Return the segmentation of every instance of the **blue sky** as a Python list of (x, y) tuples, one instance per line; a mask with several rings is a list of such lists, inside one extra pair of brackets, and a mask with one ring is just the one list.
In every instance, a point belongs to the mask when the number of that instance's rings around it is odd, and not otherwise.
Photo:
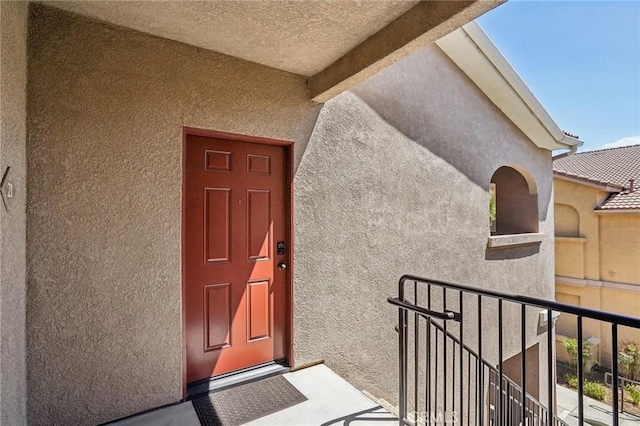
[(535, 1), (511, 0), (479, 18), (478, 22), (562, 129), (579, 136), (585, 143), (581, 150), (592, 150), (619, 145), (640, 143), (640, 0), (628, 1)]

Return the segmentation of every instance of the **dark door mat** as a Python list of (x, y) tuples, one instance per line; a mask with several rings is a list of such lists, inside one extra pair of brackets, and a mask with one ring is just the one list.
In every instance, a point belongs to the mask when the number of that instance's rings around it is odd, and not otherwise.
[(308, 399), (281, 375), (268, 378), (212, 393), (192, 401), (195, 410), (202, 426), (238, 426), (251, 421), (285, 409), (307, 400)]

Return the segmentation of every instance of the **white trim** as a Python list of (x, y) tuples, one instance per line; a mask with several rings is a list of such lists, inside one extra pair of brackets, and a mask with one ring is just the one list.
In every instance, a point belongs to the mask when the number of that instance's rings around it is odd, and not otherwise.
[(640, 284), (619, 283), (599, 280), (583, 279), (574, 278), (556, 275), (555, 279), (557, 284), (569, 285), (582, 288), (586, 287), (601, 288), (611, 289), (627, 291), (635, 293), (640, 293)]
[(543, 233), (525, 233), (521, 234), (495, 235), (488, 238), (488, 248), (505, 248), (515, 246), (538, 244), (542, 242), (544, 235)]
[(541, 148), (549, 150), (562, 149), (569, 149), (580, 146), (583, 142), (564, 133), (555, 122), (519, 76), (476, 22), (471, 22), (438, 40), (436, 44), (487, 96), (534, 144)]

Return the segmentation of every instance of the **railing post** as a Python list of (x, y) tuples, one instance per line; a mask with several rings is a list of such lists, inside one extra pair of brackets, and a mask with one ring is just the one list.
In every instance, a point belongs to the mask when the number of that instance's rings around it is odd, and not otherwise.
[[(404, 425), (407, 417), (407, 355), (406, 351), (407, 337), (407, 320), (408, 312), (404, 309), (398, 308), (399, 357), (399, 411), (398, 415), (399, 419), (399, 425)], [(404, 279), (399, 280), (399, 292), (398, 297), (400, 301), (404, 301)]]
[(502, 299), (498, 299), (498, 350), (499, 372), (499, 397), (497, 401), (498, 424), (500, 426), (504, 426), (504, 411), (503, 388), (503, 382), (504, 378), (503, 369), (503, 336), (502, 332), (503, 326), (503, 303)]
[(460, 387), (459, 391), (460, 403), (460, 412), (457, 414), (461, 422), (464, 415), (464, 380), (463, 373), (464, 361), (463, 357), (464, 353), (464, 324), (462, 319), (464, 318), (463, 297), (463, 292), (459, 290), (459, 311), (460, 315), (459, 332), (460, 337), (459, 354), (459, 367)]
[[(426, 354), (427, 358), (426, 361), (427, 365), (426, 370), (426, 379), (425, 377), (426, 384), (425, 407), (425, 415), (427, 416), (427, 420), (431, 418), (432, 409), (431, 398), (431, 358), (431, 317), (427, 317), (426, 334)], [(427, 287), (427, 308), (431, 310), (431, 287), (429, 284)], [(437, 338), (437, 332), (436, 334), (436, 340)]]
[[(447, 353), (447, 337), (448, 333), (447, 328), (447, 323), (445, 320), (443, 323), (443, 365), (444, 371), (447, 371), (448, 358)], [(448, 379), (445, 375), (443, 382), (444, 393), (443, 400), (443, 411), (446, 416), (448, 405)], [(446, 312), (447, 306), (447, 293), (446, 288), (443, 288), (443, 296), (442, 294), (443, 302), (443, 312)]]
[[(613, 426), (619, 426), (619, 415), (618, 413), (620, 408), (619, 405), (618, 392), (619, 388), (618, 369), (618, 332), (616, 324), (612, 324), (612, 375), (613, 393), (612, 397), (613, 413)], [(623, 389), (622, 400), (624, 402), (624, 382), (622, 388)]]
[(583, 359), (583, 325), (582, 316), (577, 316), (577, 365), (578, 387), (578, 426), (584, 426), (584, 382)]
[[(419, 376), (419, 333), (420, 335), (419, 318), (420, 318), (417, 312), (414, 315), (414, 320), (413, 324), (414, 332), (414, 358), (413, 362), (414, 366), (414, 405), (413, 405), (415, 413), (414, 414), (414, 421), (418, 422), (417, 421), (418, 410), (418, 398)], [(415, 280), (413, 293), (414, 295), (414, 303), (417, 304), (418, 302), (418, 290), (417, 292), (418, 284)]]
[(521, 306), (521, 386), (522, 390), (521, 397), (521, 418), (522, 426), (526, 426), (527, 424), (526, 394), (526, 374), (527, 370), (526, 365), (526, 353), (527, 349), (526, 334), (526, 304), (523, 303)]
[(550, 308), (547, 311), (547, 363), (548, 373), (547, 377), (548, 383), (548, 424), (553, 426), (555, 400), (554, 396), (556, 383), (554, 371), (555, 371), (555, 359), (553, 351), (554, 338), (553, 312)]
[(478, 308), (478, 356), (477, 360), (479, 373), (476, 379), (478, 387), (478, 424), (483, 426), (484, 422), (484, 367), (482, 361), (483, 361), (482, 342), (482, 297), (479, 293), (477, 298)]

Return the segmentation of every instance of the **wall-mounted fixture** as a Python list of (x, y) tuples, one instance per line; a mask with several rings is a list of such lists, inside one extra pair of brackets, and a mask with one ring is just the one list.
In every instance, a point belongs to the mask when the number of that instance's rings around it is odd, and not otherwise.
[(7, 167), (4, 172), (1, 179), (0, 184), (0, 192), (3, 204), (6, 211), (8, 212), (11, 205), (15, 196), (15, 192), (14, 185), (11, 178), (10, 171), (10, 167)]

